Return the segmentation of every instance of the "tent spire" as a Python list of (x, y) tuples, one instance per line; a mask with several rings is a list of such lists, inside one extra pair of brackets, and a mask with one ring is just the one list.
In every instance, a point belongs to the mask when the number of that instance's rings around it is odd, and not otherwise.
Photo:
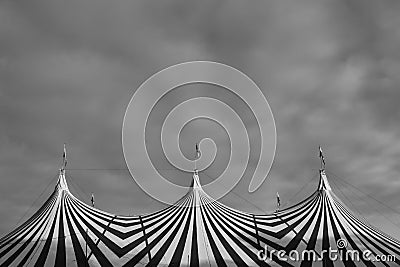
[(66, 149), (66, 145), (64, 142), (63, 153), (63, 161), (62, 168), (64, 171), (67, 164), (67, 158)]
[(200, 189), (201, 187), (200, 181), (199, 178), (199, 174), (197, 169), (194, 169), (193, 176), (193, 189)]
[(281, 205), (280, 196), (278, 192), (276, 193), (277, 203), (277, 210), (275, 211), (279, 211)]
[(66, 182), (65, 173), (65, 168), (67, 164), (66, 153), (66, 145), (64, 142), (63, 153), (63, 161), (62, 165), (60, 169), (59, 176), (59, 184), (61, 188), (61, 189), (65, 189), (68, 190), (68, 186)]
[(326, 175), (325, 170), (325, 161), (324, 154), (323, 154), (321, 146), (319, 146), (319, 155), (321, 162), (321, 166), (319, 171), (320, 177), (319, 190), (324, 190), (331, 191), (331, 188)]
[(321, 163), (321, 167), (320, 165), (321, 170), (325, 169), (325, 160), (323, 152), (321, 146), (319, 146), (319, 155)]
[(193, 182), (193, 187), (194, 189), (198, 189), (201, 188), (197, 166), (197, 160), (200, 158), (201, 154), (199, 147), (199, 145), (196, 141), (195, 146), (195, 157), (194, 161), (195, 165), (193, 173), (193, 179), (192, 184)]
[(195, 146), (195, 157), (194, 161), (195, 165), (195, 171), (197, 168), (197, 160), (201, 157), (201, 153), (199, 147), (199, 145), (196, 141)]
[(319, 190), (322, 190), (331, 191), (331, 188), (327, 177), (324, 169), (321, 169), (320, 172), (320, 177)]

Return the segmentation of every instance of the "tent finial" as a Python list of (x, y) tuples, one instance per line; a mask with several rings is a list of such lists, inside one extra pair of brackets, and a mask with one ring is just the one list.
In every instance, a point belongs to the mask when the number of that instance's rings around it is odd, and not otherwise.
[(321, 170), (325, 169), (325, 161), (324, 154), (323, 154), (321, 146), (319, 146), (319, 155), (321, 163)]
[(194, 169), (193, 176), (193, 188), (201, 188), (201, 186), (199, 178), (199, 174), (197, 169)]
[(64, 170), (65, 170), (65, 169), (67, 165), (67, 158), (66, 149), (66, 145), (64, 142), (63, 153), (63, 161), (62, 168), (60, 169)]
[(65, 168), (67, 164), (66, 153), (66, 146), (64, 142), (63, 153), (63, 160), (62, 165), (59, 171), (59, 184), (62, 189), (64, 189), (68, 190), (68, 188), (65, 176)]

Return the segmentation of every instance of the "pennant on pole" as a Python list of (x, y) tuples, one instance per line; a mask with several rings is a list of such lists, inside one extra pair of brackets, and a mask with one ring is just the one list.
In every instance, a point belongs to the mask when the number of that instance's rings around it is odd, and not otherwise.
[(67, 159), (66, 156), (67, 158), (66, 151), (66, 146), (64, 142), (63, 157), (63, 167), (64, 169), (67, 165)]
[(91, 202), (93, 208), (95, 204), (94, 194), (92, 192), (91, 198)]
[(280, 197), (278, 191), (276, 195), (277, 199), (277, 207), (279, 208), (281, 204), (280, 199)]
[(200, 152), (198, 143), (197, 142), (195, 146), (196, 152), (196, 159), (200, 158), (201, 154), (201, 152)]
[(321, 162), (325, 168), (325, 160), (322, 150), (321, 146), (319, 146), (319, 156), (321, 160)]

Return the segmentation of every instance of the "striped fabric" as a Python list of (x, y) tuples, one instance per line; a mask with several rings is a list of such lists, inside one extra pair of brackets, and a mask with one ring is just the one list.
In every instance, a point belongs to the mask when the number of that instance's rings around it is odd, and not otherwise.
[[(85, 204), (72, 195), (68, 188), (65, 178), (65, 171), (61, 170), (55, 190), (38, 211), (28, 220), (12, 232), (0, 239), (0, 266), (189, 266), (388, 266), (400, 266), (400, 242), (371, 226), (366, 222), (354, 216), (344, 204), (335, 196), (330, 187), (324, 171), (320, 171), (320, 183), (315, 192), (304, 200), (295, 205), (268, 215), (258, 215), (242, 212), (228, 207), (212, 199), (202, 190), (197, 174), (194, 174), (193, 185), (187, 194), (174, 205), (155, 213), (141, 216), (119, 216), (104, 212)], [(395, 255), (393, 261), (377, 262), (361, 259), (333, 260), (325, 251), (330, 248), (336, 250), (344, 255), (348, 252), (357, 250), (360, 254), (366, 250), (371, 251), (371, 256), (382, 255)], [(295, 250), (301, 255), (303, 251), (314, 251), (318, 259), (314, 262), (310, 257), (297, 259), (288, 257)], [(337, 241), (343, 239), (348, 246), (338, 246)], [(286, 257), (279, 257), (278, 251), (286, 251)]]

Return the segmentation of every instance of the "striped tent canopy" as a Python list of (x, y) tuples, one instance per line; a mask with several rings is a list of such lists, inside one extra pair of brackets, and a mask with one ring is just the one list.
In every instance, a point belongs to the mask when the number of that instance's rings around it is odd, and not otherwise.
[[(0, 240), (0, 266), (7, 266), (192, 266), (400, 266), (400, 242), (378, 230), (363, 220), (356, 217), (338, 198), (331, 189), (324, 171), (320, 170), (320, 183), (312, 194), (296, 205), (265, 215), (257, 215), (236, 210), (215, 201), (202, 190), (197, 171), (193, 175), (193, 183), (188, 193), (175, 204), (155, 213), (141, 216), (121, 216), (102, 211), (84, 203), (75, 197), (68, 189), (64, 167), (59, 174), (58, 182), (53, 192), (38, 211), (28, 220)], [(370, 251), (370, 258), (382, 255), (394, 255), (389, 261), (379, 262), (365, 259), (362, 254), (366, 250)], [(339, 257), (344, 256), (337, 260), (330, 254), (324, 252), (330, 249)], [(359, 252), (359, 259), (355, 256)]]

